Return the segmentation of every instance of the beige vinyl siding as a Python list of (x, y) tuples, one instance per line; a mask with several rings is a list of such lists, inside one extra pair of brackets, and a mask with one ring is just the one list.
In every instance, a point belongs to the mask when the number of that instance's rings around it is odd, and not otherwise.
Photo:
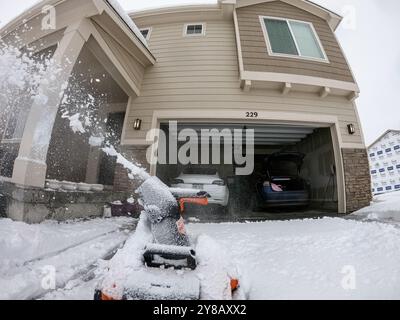
[(94, 23), (95, 27), (109, 47), (115, 56), (124, 67), (129, 76), (138, 88), (141, 88), (141, 83), (143, 79), (145, 68), (139, 61), (128, 52), (116, 41), (95, 22)]
[[(274, 1), (241, 8), (240, 7), (237, 11), (239, 29), (243, 56), (244, 68), (247, 71), (273, 72), (319, 77), (348, 82), (354, 82), (353, 76), (341, 49), (337, 41), (333, 32), (326, 21), (303, 10), (283, 2), (279, 1)], [(321, 41), (323, 47), (328, 57), (329, 63), (309, 61), (300, 59), (271, 56), (268, 53), (265, 39), (260, 22), (259, 16), (268, 16), (299, 20), (312, 23)]]
[[(240, 89), (238, 63), (233, 21), (220, 21), (207, 21), (207, 33), (205, 37), (183, 37), (182, 33), (184, 23), (178, 23), (162, 25), (154, 25), (149, 43), (150, 48), (157, 60), (155, 65), (146, 69), (145, 75), (142, 83), (141, 95), (132, 101), (129, 110), (129, 117), (124, 141), (145, 139), (147, 131), (151, 129), (154, 110), (204, 110), (204, 119), (213, 119), (213, 110), (226, 110), (227, 119), (231, 110), (255, 111), (260, 110), (270, 111), (293, 112), (313, 115), (317, 114), (338, 116), (344, 143), (362, 143), (359, 129), (356, 135), (350, 137), (346, 127), (348, 123), (354, 123), (358, 130), (357, 119), (353, 104), (343, 97), (329, 97), (321, 100), (316, 94), (298, 93), (292, 92), (288, 96), (284, 96), (277, 91), (263, 90), (252, 90), (247, 93)], [(134, 131), (131, 126), (136, 118), (141, 118), (143, 122), (141, 131)], [(141, 27), (146, 27), (150, 25), (140, 25), (140, 19), (135, 22)], [(244, 117), (243, 122), (247, 121)]]

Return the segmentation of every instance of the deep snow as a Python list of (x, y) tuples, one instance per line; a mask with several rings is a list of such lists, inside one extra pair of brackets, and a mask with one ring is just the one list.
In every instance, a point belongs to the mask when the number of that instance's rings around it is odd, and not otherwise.
[[(371, 206), (355, 214), (355, 218), (364, 220), (329, 218), (314, 220), (276, 221), (253, 223), (189, 224), (187, 228), (192, 237), (203, 234), (216, 240), (217, 245), (206, 245), (199, 248), (199, 256), (206, 251), (220, 260), (227, 253), (227, 257), (238, 265), (243, 287), (250, 299), (400, 299), (400, 225), (392, 220), (389, 224), (370, 220), (380, 217), (396, 216), (399, 208), (400, 193), (393, 193), (376, 198)], [(91, 221), (78, 221), (66, 223), (47, 222), (32, 226), (1, 218), (0, 223), (0, 284), (2, 288), (0, 299), (28, 299), (32, 298), (51, 299), (92, 299), (95, 287), (106, 273), (107, 268), (116, 263), (135, 267), (142, 247), (151, 238), (141, 237), (137, 232), (111, 262), (102, 259), (128, 238), (128, 232), (118, 230), (132, 227), (132, 220), (122, 219), (98, 219)], [(47, 290), (41, 288), (42, 268), (49, 265), (56, 266), (57, 290)], [(206, 278), (209, 271), (199, 272)]]
[(41, 285), (46, 276), (55, 271), (55, 287), (72, 287), (70, 281), (74, 280), (92, 264), (101, 263), (101, 259), (125, 241), (129, 234), (126, 230), (130, 230), (136, 220), (123, 218), (114, 219), (97, 219), (89, 221), (74, 221), (65, 223), (47, 222), (36, 225), (30, 225), (5, 219), (0, 219), (0, 252), (1, 256), (0, 265), (0, 299), (28, 299), (39, 298), (51, 289)]
[[(400, 299), (400, 229), (392, 225), (373, 222), (359, 222), (350, 220), (326, 218), (319, 220), (308, 220), (286, 221), (240, 224), (195, 224), (187, 226), (190, 233), (207, 233), (226, 247), (241, 269), (250, 299)], [(355, 290), (345, 290), (342, 285), (348, 270), (355, 271)]]

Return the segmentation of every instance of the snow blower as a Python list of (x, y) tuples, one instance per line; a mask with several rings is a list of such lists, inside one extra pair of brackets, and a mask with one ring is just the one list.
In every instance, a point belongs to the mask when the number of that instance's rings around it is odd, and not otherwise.
[[(203, 237), (193, 242), (186, 233), (183, 216), (186, 203), (204, 206), (208, 205), (208, 193), (191, 190), (170, 189), (157, 178), (153, 177), (146, 180), (138, 190), (142, 205), (144, 209), (137, 229), (134, 235), (110, 262), (110, 267), (102, 282), (95, 291), (95, 300), (188, 300), (211, 299), (231, 299), (240, 286), (234, 271), (230, 272), (222, 266), (227, 261), (219, 262), (215, 258), (207, 256), (210, 247), (215, 247), (210, 239)], [(203, 265), (198, 266), (198, 258), (196, 254), (196, 246), (203, 252)], [(208, 278), (206, 273), (212, 274)], [(214, 255), (219, 256), (219, 251)], [(216, 278), (215, 274), (221, 274)]]

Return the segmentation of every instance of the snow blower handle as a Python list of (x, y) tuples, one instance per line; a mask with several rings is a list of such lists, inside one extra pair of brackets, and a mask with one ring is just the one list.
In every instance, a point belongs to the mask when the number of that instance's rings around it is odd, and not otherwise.
[(210, 203), (209, 202), (207, 197), (193, 197), (191, 198), (180, 198), (179, 201), (179, 205), (180, 213), (183, 214), (185, 210), (185, 204), (187, 203), (194, 204), (202, 206), (206, 206)]

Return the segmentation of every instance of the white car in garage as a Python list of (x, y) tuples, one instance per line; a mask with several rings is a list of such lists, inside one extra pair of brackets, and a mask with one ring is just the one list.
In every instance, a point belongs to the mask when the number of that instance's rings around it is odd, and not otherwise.
[(198, 167), (191, 167), (184, 169), (182, 173), (176, 178), (172, 180), (171, 185), (172, 188), (189, 189), (193, 189), (206, 192), (210, 195), (209, 202), (211, 204), (216, 204), (225, 207), (227, 206), (229, 199), (229, 190), (224, 180), (218, 174), (217, 170), (213, 169), (204, 168)]

